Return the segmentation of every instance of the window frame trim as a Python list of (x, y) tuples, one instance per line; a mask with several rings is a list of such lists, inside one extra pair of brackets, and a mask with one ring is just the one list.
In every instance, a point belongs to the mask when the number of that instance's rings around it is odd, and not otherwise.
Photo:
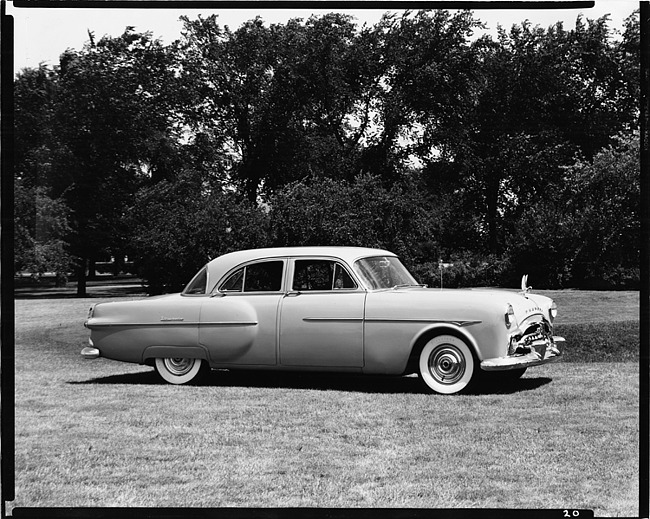
[[(286, 284), (289, 292), (304, 294), (324, 294), (328, 293), (335, 294), (348, 293), (367, 292), (364, 284), (360, 282), (355, 272), (352, 271), (345, 261), (340, 258), (332, 256), (311, 255), (309, 256), (298, 256), (287, 258), (291, 261), (288, 270)], [(329, 261), (339, 265), (346, 271), (350, 278), (355, 284), (355, 288), (328, 289), (326, 290), (301, 290), (292, 288), (296, 269), (296, 262), (301, 261), (319, 261)]]
[[(271, 258), (259, 258), (247, 261), (237, 265), (225, 273), (215, 285), (209, 296), (220, 295), (224, 296), (241, 295), (281, 294), (285, 293), (284, 287), (286, 286), (286, 275), (288, 268), (288, 262), (286, 257), (273, 257)], [(247, 274), (246, 270), (249, 266), (262, 263), (268, 263), (270, 262), (278, 262), (282, 263), (282, 272), (280, 282), (280, 289), (271, 291), (244, 291)], [(238, 291), (223, 291), (221, 288), (230, 277), (242, 268), (244, 269), (242, 281), (242, 290)]]

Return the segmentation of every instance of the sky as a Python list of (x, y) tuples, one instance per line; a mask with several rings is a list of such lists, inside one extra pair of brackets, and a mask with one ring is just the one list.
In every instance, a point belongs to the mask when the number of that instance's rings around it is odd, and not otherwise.
[[(192, 18), (202, 15), (217, 14), (220, 25), (236, 29), (244, 22), (259, 15), (267, 24), (284, 23), (291, 18), (309, 18), (312, 14), (320, 15), (333, 11), (348, 13), (355, 17), (359, 26), (365, 23), (371, 25), (377, 22), (386, 10), (369, 9), (344, 10), (340, 9), (173, 9), (77, 8), (16, 8), (10, 0), (7, 4), (7, 14), (14, 16), (14, 66), (15, 72), (27, 67), (37, 67), (41, 62), (50, 66), (58, 65), (59, 56), (67, 49), (81, 49), (88, 40), (88, 31), (92, 32), (97, 39), (105, 35), (119, 36), (127, 26), (134, 26), (138, 32), (150, 31), (165, 43), (169, 43), (179, 37), (182, 25), (178, 18), (184, 14)], [(639, 6), (639, 1), (621, 0), (596, 0), (594, 8), (584, 9), (544, 9), (474, 10), (475, 17), (487, 23), (489, 31), (494, 35), (498, 24), (508, 29), (513, 25), (527, 19), (534, 25), (539, 25), (545, 28), (559, 21), (563, 21), (565, 28), (574, 27), (576, 19), (581, 13), (585, 18), (596, 19), (606, 14), (610, 15), (609, 28), (621, 30), (623, 21)]]

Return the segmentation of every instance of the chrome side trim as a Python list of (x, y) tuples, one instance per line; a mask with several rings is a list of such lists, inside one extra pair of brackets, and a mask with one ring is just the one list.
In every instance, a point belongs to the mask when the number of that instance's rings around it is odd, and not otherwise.
[(403, 323), (401, 322), (412, 323), (437, 324), (452, 324), (460, 327), (469, 326), (482, 323), (480, 320), (452, 320), (430, 319), (404, 318), (395, 319), (385, 318), (366, 318), (365, 322), (390, 323)]
[(309, 322), (363, 322), (364, 318), (357, 318), (335, 317), (330, 318), (328, 317), (305, 317), (302, 321)]
[(201, 326), (257, 326), (259, 322), (255, 321), (223, 321), (221, 322), (205, 322), (197, 323)]
[(172, 321), (159, 321), (161, 322), (137, 323), (87, 323), (86, 327), (91, 329), (109, 327), (144, 327), (167, 326), (255, 326), (259, 323), (255, 321), (226, 321), (220, 322)]

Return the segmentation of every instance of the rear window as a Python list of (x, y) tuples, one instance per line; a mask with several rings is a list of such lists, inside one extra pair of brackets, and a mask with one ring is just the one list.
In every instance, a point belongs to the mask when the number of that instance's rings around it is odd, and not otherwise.
[(190, 282), (187, 286), (183, 292), (184, 295), (190, 295), (205, 294), (207, 286), (207, 268), (205, 267), (200, 270)]

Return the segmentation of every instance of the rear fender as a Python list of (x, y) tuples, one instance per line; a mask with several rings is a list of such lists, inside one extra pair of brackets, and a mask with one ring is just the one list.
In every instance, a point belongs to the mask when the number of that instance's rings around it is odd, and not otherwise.
[(209, 361), (208, 353), (205, 349), (199, 346), (168, 346), (159, 345), (155, 346), (149, 346), (143, 351), (142, 364), (150, 364), (153, 359), (158, 358), (195, 358)]

